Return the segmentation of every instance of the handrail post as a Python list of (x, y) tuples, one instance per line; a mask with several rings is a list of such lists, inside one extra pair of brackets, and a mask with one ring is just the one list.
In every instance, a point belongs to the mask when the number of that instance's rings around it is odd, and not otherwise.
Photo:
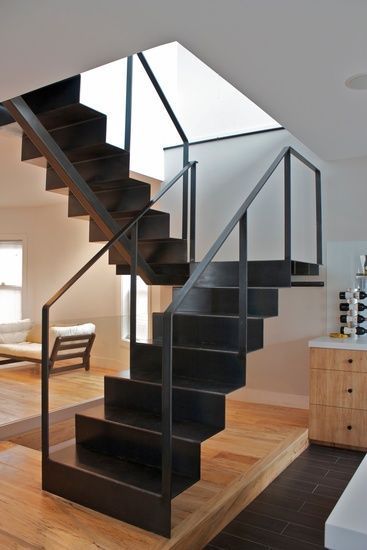
[[(188, 172), (186, 171), (183, 176), (182, 202), (182, 239), (187, 240), (188, 238)], [(189, 146), (188, 142), (184, 142), (183, 147), (183, 167), (187, 165), (189, 161)]]
[(163, 317), (163, 335), (162, 358), (162, 401), (161, 405), (162, 417), (162, 484), (161, 488), (162, 498), (165, 504), (170, 507), (172, 488), (172, 355), (173, 333), (173, 316), (170, 312), (166, 312)]
[(131, 132), (132, 110), (132, 93), (133, 71), (133, 56), (129, 56), (127, 59), (126, 85), (125, 110), (125, 129), (124, 148), (126, 151), (130, 151), (131, 141)]
[(46, 304), (42, 309), (42, 371), (41, 375), (42, 379), (41, 394), (41, 417), (42, 439), (42, 465), (44, 467), (49, 457), (49, 308)]
[(322, 265), (322, 213), (321, 190), (321, 173), (319, 169), (315, 169), (315, 185), (316, 207), (316, 261), (318, 265)]
[(190, 237), (189, 260), (191, 262), (195, 262), (196, 250), (196, 164), (193, 164), (191, 168), (190, 179)]
[(247, 326), (248, 304), (248, 258), (247, 235), (247, 210), (241, 218), (239, 222), (239, 271), (238, 275), (239, 277), (239, 358), (242, 360), (246, 360), (247, 350)]
[(132, 254), (131, 258), (130, 297), (130, 367), (132, 363), (132, 359), (135, 347), (136, 341), (136, 326), (137, 304), (137, 266), (138, 244), (138, 221), (131, 230), (131, 248)]
[(284, 159), (284, 260), (291, 262), (291, 149), (289, 148), (285, 154)]

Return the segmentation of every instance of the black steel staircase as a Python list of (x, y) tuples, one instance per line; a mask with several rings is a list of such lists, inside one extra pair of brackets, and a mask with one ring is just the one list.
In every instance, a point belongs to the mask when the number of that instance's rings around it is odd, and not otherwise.
[[(320, 172), (293, 149), (287, 148), (280, 153), (200, 264), (194, 263), (195, 223), (194, 197), (188, 200), (187, 186), (183, 201), (186, 214), (191, 211), (191, 226), (184, 228), (183, 239), (170, 238), (170, 215), (150, 207), (181, 178), (191, 173), (191, 194), (195, 194), (195, 163), (190, 163), (184, 149), (184, 169), (152, 200), (150, 196), (150, 185), (129, 176), (129, 152), (106, 143), (106, 116), (79, 102), (80, 77), (75, 77), (6, 102), (0, 112), (0, 124), (8, 124), (14, 117), (24, 129), (22, 160), (44, 165), (47, 171), (46, 186), (47, 191), (67, 191), (69, 196), (69, 216), (90, 216), (90, 241), (110, 241), (43, 308), (43, 489), (146, 529), (168, 536), (171, 530), (171, 499), (200, 479), (200, 444), (225, 428), (225, 395), (245, 385), (246, 354), (263, 348), (264, 319), (278, 314), (278, 288), (291, 286), (292, 270), (315, 275), (321, 262)], [(150, 283), (183, 286), (174, 290), (173, 302), (166, 312), (153, 314), (153, 341), (146, 342), (136, 341), (134, 323), (131, 328), (131, 360), (130, 377), (110, 376), (105, 377), (105, 405), (76, 416), (76, 442), (50, 455), (48, 432), (48, 316), (50, 307), (107, 251), (117, 274), (132, 274), (132, 309), (136, 303), (136, 274), (140, 274)], [(285, 168), (285, 259), (280, 261), (252, 262), (247, 260), (247, 209), (281, 161)], [(295, 155), (316, 173), (318, 264), (292, 264), (290, 254), (290, 155)], [(214, 262), (214, 257), (228, 236), (239, 223), (240, 229), (240, 253), (238, 262)]]

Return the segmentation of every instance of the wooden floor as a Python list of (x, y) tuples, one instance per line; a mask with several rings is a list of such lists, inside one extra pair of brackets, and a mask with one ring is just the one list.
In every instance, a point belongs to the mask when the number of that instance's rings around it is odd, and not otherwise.
[[(0, 438), (3, 439), (1, 433), (7, 433), (3, 428), (31, 418), (39, 417), (41, 409), (41, 398), (40, 365), (29, 364), (25, 366), (5, 367), (0, 368)], [(57, 411), (103, 397), (103, 378), (109, 371), (94, 366), (87, 373), (84, 368), (50, 377), (50, 411)]]
[(120, 550), (167, 549), (198, 550), (203, 547), (218, 533), (308, 446), (307, 411), (227, 401), (227, 429), (202, 445), (202, 480), (173, 500), (173, 525), (172, 538), (168, 540), (42, 492), (40, 488), (40, 452), (8, 442), (0, 443), (0, 547), (9, 548), (79, 549)]

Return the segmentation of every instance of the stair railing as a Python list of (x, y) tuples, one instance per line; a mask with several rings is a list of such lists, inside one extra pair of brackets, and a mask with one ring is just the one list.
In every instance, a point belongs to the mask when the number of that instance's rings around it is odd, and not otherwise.
[(284, 216), (284, 259), (289, 265), (289, 275), (291, 275), (291, 156), (295, 157), (315, 173), (316, 219), (316, 256), (318, 265), (322, 264), (321, 194), (321, 179), (320, 170), (297, 151), (291, 147), (285, 147), (277, 156), (245, 200), (241, 206), (195, 269), (190, 277), (163, 314), (162, 382), (162, 485), (161, 490), (162, 498), (166, 505), (171, 501), (172, 487), (172, 366), (173, 344), (173, 317), (189, 292), (195, 285), (213, 260), (236, 226), (239, 225), (239, 334), (239, 358), (245, 361), (247, 353), (248, 268), (247, 223), (247, 213), (249, 208), (278, 166), (284, 160), (284, 199), (285, 203)]
[[(97, 261), (130, 232), (131, 234), (131, 256), (130, 260), (131, 264), (130, 321), (130, 350), (132, 351), (133, 346), (136, 341), (136, 283), (138, 271), (138, 240), (139, 222), (142, 218), (185, 174), (190, 172), (191, 189), (195, 198), (196, 180), (196, 161), (190, 161), (167, 183), (163, 187), (130, 222), (121, 229), (72, 277), (45, 303), (42, 309), (42, 409), (41, 413), (42, 423), (42, 454), (43, 464), (46, 464), (49, 457), (49, 363), (50, 365), (49, 349), (50, 309)], [(193, 235), (191, 241), (195, 244), (195, 235)]]
[[(142, 52), (138, 52), (137, 56), (150, 80), (179, 135), (183, 143), (183, 166), (186, 166), (189, 161), (189, 140), (171, 106), (163, 90), (158, 81), (145, 56)], [(133, 56), (128, 56), (127, 61), (126, 88), (125, 117), (125, 150), (130, 151), (131, 139), (132, 115), (132, 95), (133, 73)], [(182, 239), (188, 240), (188, 196), (189, 192), (188, 183), (188, 173), (186, 172), (183, 177), (182, 204)], [(193, 256), (189, 261), (195, 261), (195, 256)]]

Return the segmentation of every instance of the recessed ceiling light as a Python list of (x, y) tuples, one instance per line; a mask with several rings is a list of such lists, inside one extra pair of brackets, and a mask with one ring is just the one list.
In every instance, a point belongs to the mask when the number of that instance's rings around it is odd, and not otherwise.
[(363, 73), (352, 76), (345, 81), (345, 85), (349, 88), (355, 90), (367, 90), (367, 73)]

